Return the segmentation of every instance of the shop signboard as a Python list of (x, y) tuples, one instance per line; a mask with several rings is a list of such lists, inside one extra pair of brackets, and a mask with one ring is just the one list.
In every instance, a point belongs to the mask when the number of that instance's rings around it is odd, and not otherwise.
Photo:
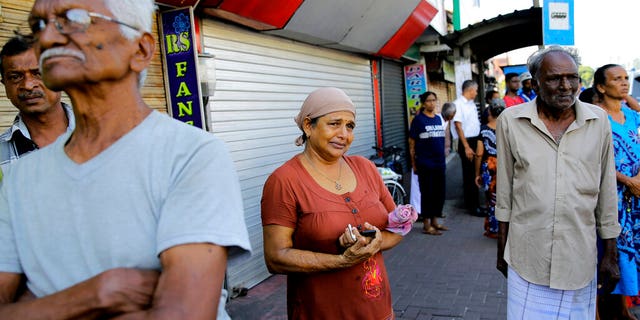
[(206, 128), (200, 83), (198, 73), (198, 59), (192, 6), (162, 12), (160, 19), (160, 28), (164, 73), (166, 77), (165, 85), (168, 98), (170, 115), (175, 119), (206, 130)]
[(404, 67), (406, 95), (408, 122), (409, 125), (420, 108), (421, 105), (419, 96), (427, 90), (427, 86), (426, 69), (424, 64), (412, 64)]

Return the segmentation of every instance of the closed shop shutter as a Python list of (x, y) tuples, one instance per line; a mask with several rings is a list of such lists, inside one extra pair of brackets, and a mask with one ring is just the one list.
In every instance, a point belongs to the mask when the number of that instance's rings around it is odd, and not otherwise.
[(319, 87), (335, 86), (344, 90), (353, 100), (357, 108), (355, 139), (348, 154), (372, 155), (375, 133), (370, 60), (361, 56), (318, 47), (250, 31), (216, 21), (208, 19), (203, 22), (205, 52), (215, 55), (216, 81), (215, 93), (209, 105), (212, 131), (228, 144), (241, 182), (246, 220), (254, 253), (250, 260), (240, 262), (230, 261), (228, 268), (228, 288), (251, 287), (267, 278), (269, 274), (264, 263), (262, 231), (260, 213), (260, 202), (264, 182), (274, 170), (303, 149), (294, 145), (294, 139), (301, 133), (293, 120), (308, 93)]
[[(381, 123), (382, 139), (384, 147), (396, 146), (402, 148), (405, 154), (408, 154), (408, 132), (407, 111), (404, 84), (404, 76), (403, 65), (393, 61), (387, 60), (382, 60), (381, 67), (381, 97), (382, 103), (381, 108), (382, 112)], [(402, 161), (405, 173), (409, 167), (406, 155)]]

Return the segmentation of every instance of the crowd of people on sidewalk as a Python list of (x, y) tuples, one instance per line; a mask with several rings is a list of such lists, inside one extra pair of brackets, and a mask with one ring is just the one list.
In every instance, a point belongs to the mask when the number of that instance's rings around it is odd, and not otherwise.
[[(486, 93), (487, 106), (479, 118), (475, 101), (478, 85), (472, 80), (463, 81), (461, 96), (453, 102), (456, 112), (450, 127), (462, 165), (465, 206), (470, 214), (484, 217), (484, 236), (497, 239), (498, 268), (508, 279), (508, 319), (636, 319), (629, 309), (631, 300), (639, 295), (640, 223), (639, 197), (640, 193), (640, 105), (629, 93), (629, 78), (624, 68), (618, 65), (606, 65), (596, 70), (592, 88), (584, 89), (578, 71), (579, 60), (574, 54), (560, 47), (549, 47), (531, 56), (527, 64), (528, 72), (505, 74), (506, 92), (502, 99), (497, 90), (490, 88)], [(440, 147), (433, 126), (443, 123), (435, 118), (430, 104), (436, 101), (434, 92), (425, 94), (424, 116), (413, 121), (410, 131), (410, 146), (414, 172), (426, 172), (419, 165), (422, 153), (434, 154)], [(424, 220), (424, 233), (441, 235), (428, 218)], [(429, 190), (429, 203), (440, 203), (434, 197), (443, 195), (419, 184), (420, 191)], [(485, 204), (478, 204), (478, 189), (484, 192)]]
[[(442, 221), (445, 196), (446, 136), (450, 133), (457, 143), (463, 177), (464, 205), (470, 214), (484, 217), (484, 236), (496, 239), (496, 267), (508, 280), (507, 319), (636, 319), (628, 309), (630, 299), (640, 293), (640, 105), (629, 93), (629, 78), (623, 66), (608, 64), (596, 69), (592, 88), (582, 90), (577, 57), (565, 48), (553, 46), (538, 51), (528, 59), (526, 72), (506, 74), (507, 91), (501, 99), (498, 90), (488, 90), (486, 113), (479, 118), (476, 103), (478, 83), (470, 79), (462, 82), (460, 97), (439, 107), (437, 94), (429, 90), (420, 95), (421, 108), (410, 124), (408, 144), (412, 171), (418, 176), (419, 206), (396, 205), (372, 161), (347, 153), (355, 138), (356, 106), (342, 88), (322, 87), (309, 93), (294, 120), (300, 132), (294, 143), (303, 150), (277, 168), (264, 183), (261, 204), (265, 264), (271, 273), (287, 274), (287, 306), (289, 319), (393, 319), (392, 297), (383, 251), (396, 247), (421, 215), (425, 235), (440, 236), (449, 229)], [(0, 319), (226, 319), (224, 277), (228, 258), (248, 256), (252, 250), (245, 222), (239, 181), (225, 144), (211, 134), (166, 117), (145, 104), (140, 91), (146, 69), (155, 53), (155, 40), (150, 32), (154, 7), (152, 0), (51, 1), (36, 0), (28, 20), (32, 34), (11, 38), (0, 50), (0, 77), (9, 101), (19, 110), (14, 122), (0, 137)], [(71, 105), (60, 102), (62, 90), (70, 97)], [(484, 193), (485, 204), (479, 204), (479, 191)]]

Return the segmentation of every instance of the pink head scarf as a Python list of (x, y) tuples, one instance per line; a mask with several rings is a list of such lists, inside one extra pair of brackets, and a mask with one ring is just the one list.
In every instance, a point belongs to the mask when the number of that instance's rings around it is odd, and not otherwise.
[[(334, 112), (341, 111), (348, 111), (356, 114), (355, 106), (352, 101), (343, 90), (333, 87), (322, 88), (317, 89), (310, 93), (304, 102), (299, 113), (294, 119), (299, 128), (303, 130), (304, 119), (308, 117), (312, 119)], [(304, 142), (304, 131), (303, 134), (296, 139), (295, 144), (300, 147)]]

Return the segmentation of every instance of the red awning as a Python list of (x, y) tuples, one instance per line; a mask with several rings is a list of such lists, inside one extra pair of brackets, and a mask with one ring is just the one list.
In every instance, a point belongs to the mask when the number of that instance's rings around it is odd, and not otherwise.
[[(280, 0), (276, 1), (272, 0), (268, 1), (260, 0), (223, 0), (217, 7), (217, 9), (230, 12), (274, 27), (279, 29), (284, 27), (290, 18), (295, 12), (303, 1), (304, 0)], [(202, 4), (206, 7), (207, 1)]]
[(199, 0), (164, 0), (160, 1), (155, 1), (156, 3), (170, 6), (175, 7), (181, 7), (192, 6), (199, 2), (197, 1)]
[(435, 7), (431, 6), (427, 1), (421, 1), (411, 15), (389, 41), (378, 51), (378, 55), (396, 58), (400, 58), (418, 38), (429, 25), (432, 19), (434, 18), (438, 11)]
[(156, 3), (174, 6), (196, 6), (208, 15), (240, 24), (263, 32), (321, 46), (343, 50), (371, 54), (396, 59), (400, 58), (425, 30), (438, 11), (425, 0), (405, 0), (383, 1), (356, 0), (216, 0), (160, 0)]

